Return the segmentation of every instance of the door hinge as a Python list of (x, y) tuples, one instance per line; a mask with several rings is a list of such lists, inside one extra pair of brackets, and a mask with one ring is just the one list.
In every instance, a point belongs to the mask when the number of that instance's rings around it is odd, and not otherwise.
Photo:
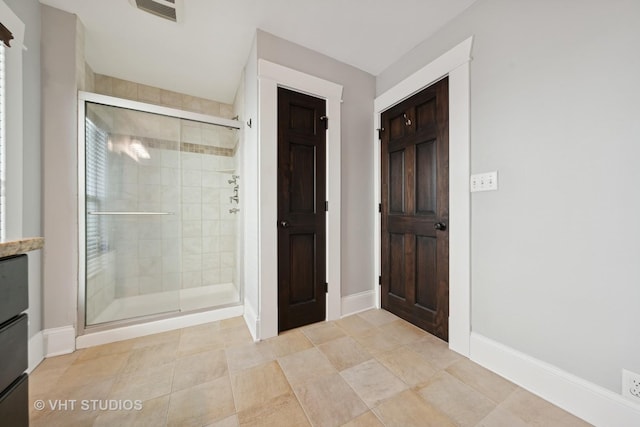
[(382, 127), (377, 129), (378, 133), (378, 139), (381, 140), (382, 138), (382, 133), (383, 133), (385, 129)]
[(325, 211), (328, 212), (329, 208), (328, 201), (325, 201)]
[(328, 284), (329, 283), (325, 282), (325, 293), (328, 293)]
[(379, 276), (378, 280), (378, 284), (381, 285), (382, 285), (382, 276)]
[(329, 129), (328, 128), (328, 117), (323, 115), (323, 116), (320, 117), (320, 120), (324, 122), (325, 130)]
[(381, 213), (382, 211), (382, 205), (380, 202), (378, 205), (378, 212)]

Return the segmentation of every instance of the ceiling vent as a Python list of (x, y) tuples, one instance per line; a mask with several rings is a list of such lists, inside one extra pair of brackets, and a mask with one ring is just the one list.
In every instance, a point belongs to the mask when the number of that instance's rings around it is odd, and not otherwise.
[(171, 21), (176, 22), (178, 21), (180, 15), (179, 8), (181, 0), (130, 0), (130, 3), (139, 9), (152, 14)]

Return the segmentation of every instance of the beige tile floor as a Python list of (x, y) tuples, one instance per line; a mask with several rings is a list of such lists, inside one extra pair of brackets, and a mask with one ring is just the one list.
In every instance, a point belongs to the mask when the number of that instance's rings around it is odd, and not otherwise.
[[(77, 351), (73, 354), (46, 359), (30, 376), (31, 426), (276, 426), (506, 426), (584, 426), (588, 424), (449, 350), (447, 344), (383, 310), (371, 310), (336, 321), (320, 323), (290, 331), (260, 343), (253, 343), (242, 317)], [(103, 405), (140, 400), (142, 409), (91, 409), (93, 399)], [(37, 412), (33, 403), (43, 400), (46, 408)], [(66, 402), (67, 406), (52, 408), (58, 402)]]

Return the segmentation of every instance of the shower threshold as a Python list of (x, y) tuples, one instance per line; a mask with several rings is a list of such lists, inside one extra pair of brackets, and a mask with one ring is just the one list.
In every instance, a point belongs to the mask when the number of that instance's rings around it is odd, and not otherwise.
[(105, 308), (94, 320), (92, 324), (97, 324), (163, 313), (180, 312), (187, 312), (231, 304), (240, 302), (238, 290), (233, 283), (225, 283), (171, 291), (120, 298), (116, 299)]

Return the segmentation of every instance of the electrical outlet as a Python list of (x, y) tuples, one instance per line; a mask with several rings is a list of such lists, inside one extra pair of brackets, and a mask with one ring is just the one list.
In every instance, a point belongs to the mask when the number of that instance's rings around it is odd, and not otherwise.
[(490, 172), (479, 174), (475, 174), (471, 175), (470, 180), (470, 192), (489, 191), (498, 190), (498, 176), (497, 171), (492, 171), (494, 172)]
[(622, 372), (622, 392), (623, 396), (627, 397), (633, 400), (638, 403), (640, 403), (640, 374), (639, 374), (623, 369)]

